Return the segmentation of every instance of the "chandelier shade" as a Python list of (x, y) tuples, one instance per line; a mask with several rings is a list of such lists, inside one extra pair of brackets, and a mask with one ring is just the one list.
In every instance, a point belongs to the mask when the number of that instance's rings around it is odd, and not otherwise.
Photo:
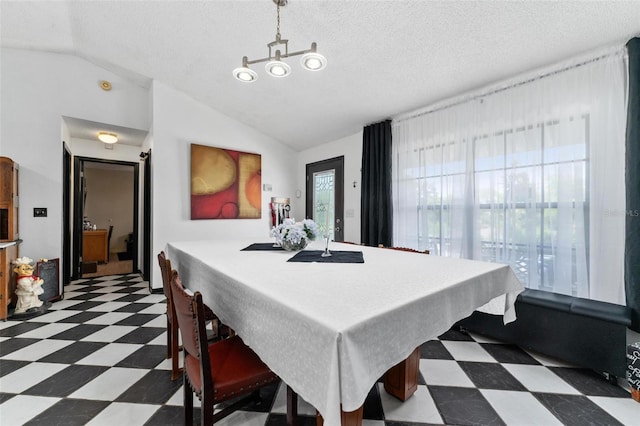
[(239, 81), (247, 83), (256, 81), (258, 77), (257, 73), (249, 68), (249, 65), (266, 62), (265, 69), (268, 74), (273, 77), (280, 78), (287, 77), (292, 71), (290, 66), (281, 59), (302, 55), (301, 60), (301, 64), (304, 69), (311, 71), (318, 71), (324, 69), (327, 64), (327, 59), (316, 51), (317, 47), (316, 43), (312, 42), (310, 49), (289, 53), (288, 48), (288, 40), (281, 38), (280, 29), (280, 7), (287, 5), (287, 0), (273, 0), (277, 7), (277, 24), (275, 40), (267, 44), (269, 52), (268, 57), (253, 60), (249, 60), (247, 56), (243, 56), (242, 66), (233, 70), (234, 77)]

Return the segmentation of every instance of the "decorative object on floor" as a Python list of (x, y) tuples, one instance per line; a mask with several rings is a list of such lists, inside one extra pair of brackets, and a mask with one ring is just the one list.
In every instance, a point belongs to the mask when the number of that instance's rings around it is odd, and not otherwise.
[(59, 273), (59, 258), (54, 259), (42, 259), (37, 262), (36, 261), (35, 274), (44, 281), (42, 288), (45, 292), (39, 297), (44, 303), (56, 301), (61, 299)]
[(191, 144), (191, 219), (220, 219), (261, 218), (262, 187), (261, 174), (261, 155), (194, 144)]
[(319, 234), (319, 229), (317, 224), (311, 219), (306, 219), (301, 222), (295, 222), (295, 219), (291, 218), (285, 218), (283, 223), (273, 227), (270, 235), (275, 238), (277, 243), (283, 248), (288, 251), (296, 251), (304, 249), (308, 244), (311, 241), (315, 240)]
[[(233, 74), (236, 79), (242, 82), (254, 82), (258, 77), (257, 73), (249, 68), (248, 66), (256, 63), (267, 62), (265, 69), (271, 76), (279, 78), (288, 76), (291, 72), (291, 67), (281, 60), (289, 57), (303, 55), (301, 59), (301, 65), (306, 69), (310, 71), (319, 71), (326, 67), (327, 61), (325, 57), (317, 52), (317, 45), (313, 41), (310, 49), (289, 53), (287, 39), (281, 39), (280, 28), (280, 7), (287, 6), (288, 0), (273, 0), (277, 7), (277, 23), (275, 40), (267, 44), (269, 51), (268, 57), (254, 60), (250, 60), (245, 55), (242, 60), (242, 66), (233, 70)], [(284, 46), (284, 53), (279, 49)], [(277, 48), (273, 54), (272, 48)]]
[[(15, 266), (13, 271), (17, 274), (16, 283), (16, 288), (15, 293), (17, 297), (16, 306), (13, 315), (26, 313), (30, 314), (40, 312), (44, 302), (37, 297), (45, 292), (42, 287), (45, 281), (38, 277), (33, 275), (34, 270), (33, 261), (30, 257), (22, 257), (17, 259), (13, 262)], [(44, 308), (45, 312), (47, 308), (45, 304)]]
[(640, 342), (628, 345), (627, 352), (628, 366), (627, 379), (630, 386), (631, 394), (632, 397), (635, 401), (640, 402)]

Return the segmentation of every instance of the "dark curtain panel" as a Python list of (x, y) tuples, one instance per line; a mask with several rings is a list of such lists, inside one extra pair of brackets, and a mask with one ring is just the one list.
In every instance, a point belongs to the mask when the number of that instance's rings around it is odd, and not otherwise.
[(387, 246), (392, 246), (392, 210), (391, 187), (391, 146), (392, 140), (390, 119), (386, 121), (366, 126), (363, 133), (362, 177), (361, 198), (361, 242), (366, 245), (373, 246), (380, 244)]
[(627, 305), (632, 311), (632, 323), (631, 328), (640, 333), (640, 38), (633, 38), (627, 44), (629, 60), (629, 97), (626, 136), (626, 217), (625, 266), (625, 285)]

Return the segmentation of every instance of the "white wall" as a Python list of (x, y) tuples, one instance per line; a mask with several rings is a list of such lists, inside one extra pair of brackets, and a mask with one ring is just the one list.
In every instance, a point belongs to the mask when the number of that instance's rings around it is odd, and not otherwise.
[[(20, 164), (20, 236), (23, 241), (20, 247), (21, 254), (34, 258), (53, 258), (62, 256), (62, 137), (69, 132), (62, 123), (62, 117), (67, 116), (139, 129), (148, 129), (150, 125), (148, 90), (75, 56), (62, 54), (2, 48), (1, 52), (0, 85), (2, 92), (0, 103), (0, 155), (9, 157)], [(48, 218), (33, 218), (33, 207), (48, 207)], [(114, 88), (109, 92), (102, 91), (98, 83), (103, 79), (111, 81)]]
[[(153, 137), (149, 139), (152, 150), (153, 212), (152, 252), (154, 256), (166, 246), (166, 242), (203, 239), (246, 237), (268, 240), (270, 228), (269, 203), (272, 196), (290, 197), (295, 200), (296, 155), (294, 151), (275, 140), (212, 109), (155, 80), (152, 87), (153, 95)], [(272, 185), (272, 192), (262, 192), (262, 219), (212, 220), (190, 220), (190, 143), (219, 147), (260, 154), (262, 158), (262, 183)], [(161, 288), (160, 270), (156, 262), (152, 262), (152, 288)]]
[[(353, 135), (297, 153), (297, 187), (302, 193), (301, 198), (293, 198), (293, 218), (304, 218), (305, 214), (306, 180), (306, 164), (312, 163), (344, 155), (344, 207), (345, 211), (344, 230), (344, 240), (357, 243), (361, 242), (360, 234), (361, 188), (362, 135), (362, 131)], [(355, 189), (353, 184), (354, 180), (356, 184)]]

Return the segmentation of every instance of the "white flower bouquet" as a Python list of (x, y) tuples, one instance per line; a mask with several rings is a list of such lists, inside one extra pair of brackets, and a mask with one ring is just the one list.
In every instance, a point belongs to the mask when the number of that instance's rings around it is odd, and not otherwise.
[(318, 225), (312, 219), (306, 219), (301, 222), (297, 222), (292, 218), (284, 219), (283, 223), (273, 227), (271, 231), (271, 236), (275, 238), (276, 242), (282, 246), (286, 250), (292, 251), (304, 249), (309, 242), (315, 240), (320, 233)]

